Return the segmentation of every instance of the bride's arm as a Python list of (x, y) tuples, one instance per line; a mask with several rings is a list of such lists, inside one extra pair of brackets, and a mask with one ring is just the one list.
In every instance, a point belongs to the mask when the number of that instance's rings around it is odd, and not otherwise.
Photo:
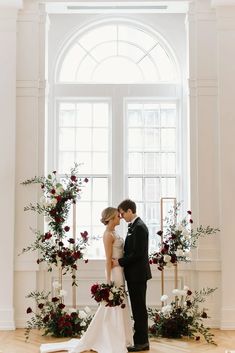
[(103, 236), (103, 241), (105, 250), (106, 260), (106, 277), (107, 283), (111, 284), (111, 278), (112, 260), (112, 255), (113, 241), (114, 241), (112, 233), (108, 232), (105, 232)]

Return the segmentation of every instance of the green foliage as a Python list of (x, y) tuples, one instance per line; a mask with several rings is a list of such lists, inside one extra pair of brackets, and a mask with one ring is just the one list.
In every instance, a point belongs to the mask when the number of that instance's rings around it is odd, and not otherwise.
[(89, 307), (87, 307), (82, 310), (71, 309), (68, 311), (65, 310), (65, 306), (63, 303), (63, 296), (54, 297), (50, 299), (50, 293), (36, 291), (30, 293), (26, 298), (31, 298), (35, 300), (36, 304), (36, 309), (34, 312), (31, 307), (27, 308), (27, 314), (31, 315), (31, 317), (27, 322), (25, 333), (26, 341), (29, 339), (30, 331), (35, 328), (40, 330), (44, 330), (44, 335), (51, 335), (57, 337), (78, 337), (82, 335), (86, 330), (89, 325), (92, 318)]
[(170, 304), (167, 304), (168, 299), (168, 295), (163, 295), (161, 299), (164, 305), (161, 309), (154, 309), (148, 308), (149, 318), (154, 322), (149, 328), (149, 334), (156, 337), (179, 338), (185, 336), (199, 340), (202, 335), (207, 343), (216, 344), (214, 341), (214, 335), (211, 333), (209, 328), (204, 325), (204, 321), (208, 316), (205, 308), (201, 308), (201, 303), (205, 302), (207, 296), (213, 293), (217, 288), (203, 288), (202, 290), (193, 292), (186, 287), (184, 290), (180, 290), (176, 289), (172, 291), (175, 297)]
[(53, 266), (58, 266), (62, 268), (63, 274), (70, 272), (73, 280), (73, 285), (77, 285), (76, 278), (72, 272), (77, 269), (77, 261), (83, 258), (83, 254), (88, 242), (88, 235), (87, 231), (81, 232), (79, 237), (76, 240), (69, 236), (70, 232), (70, 228), (66, 223), (71, 206), (76, 203), (81, 194), (82, 188), (88, 180), (87, 178), (82, 179), (78, 177), (78, 164), (75, 164), (70, 173), (59, 179), (55, 170), (46, 177), (36, 177), (29, 179), (22, 183), (24, 185), (39, 184), (42, 192), (42, 195), (39, 202), (34, 205), (31, 203), (23, 209), (26, 211), (32, 211), (44, 216), (47, 223), (48, 230), (44, 233), (38, 230), (34, 230), (35, 236), (33, 243), (22, 250), (22, 254), (29, 251), (38, 251), (39, 256), (36, 263), (45, 262), (49, 271), (52, 271)]
[(197, 227), (193, 227), (192, 212), (187, 210), (187, 215), (179, 222), (177, 222), (178, 215), (181, 204), (177, 203), (169, 212), (169, 216), (164, 219), (164, 229), (157, 232), (157, 235), (164, 239), (163, 241), (159, 241), (159, 251), (154, 252), (149, 255), (149, 260), (151, 264), (156, 264), (159, 270), (162, 271), (166, 265), (166, 267), (170, 267), (179, 262), (189, 262), (190, 260), (189, 253), (192, 248), (196, 248), (198, 239), (204, 236), (215, 234), (220, 231), (218, 228), (214, 228), (209, 226), (204, 227), (201, 225)]

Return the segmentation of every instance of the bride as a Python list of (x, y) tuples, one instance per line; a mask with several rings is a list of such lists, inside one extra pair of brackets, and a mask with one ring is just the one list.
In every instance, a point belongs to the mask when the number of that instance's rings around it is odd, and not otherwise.
[[(66, 342), (42, 344), (40, 348), (40, 353), (45, 353), (62, 351), (66, 351), (70, 353), (78, 353), (91, 350), (96, 351), (99, 353), (127, 353), (127, 346), (131, 346), (133, 343), (133, 334), (129, 306), (125, 298), (125, 308), (121, 308), (120, 306), (111, 307), (107, 307), (103, 304), (100, 304), (87, 330), (81, 338), (82, 339), (72, 339)], [(115, 232), (115, 227), (120, 224), (120, 216), (118, 210), (112, 207), (109, 207), (104, 209), (101, 216), (101, 221), (106, 227), (103, 236), (103, 240), (106, 258), (106, 264), (105, 268), (106, 280), (109, 285), (112, 281), (116, 286), (120, 286), (124, 284), (124, 279), (123, 268), (119, 266), (112, 268), (112, 258), (121, 258), (123, 255), (124, 240)]]

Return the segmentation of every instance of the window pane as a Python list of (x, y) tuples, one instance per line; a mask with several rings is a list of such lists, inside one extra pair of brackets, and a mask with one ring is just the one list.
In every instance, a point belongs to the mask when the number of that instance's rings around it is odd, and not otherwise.
[[(138, 127), (143, 125), (143, 121), (142, 114), (141, 110), (133, 110), (129, 110), (128, 115), (128, 123), (129, 127)], [(139, 108), (141, 109), (141, 107)]]
[(130, 198), (136, 201), (136, 202), (144, 200), (143, 199), (142, 190), (143, 186), (142, 183), (142, 179), (140, 178), (128, 178), (128, 190)]
[(138, 129), (132, 128), (133, 129), (129, 129), (128, 134), (128, 146), (129, 150), (142, 150), (143, 148), (143, 131), (142, 129)]
[(107, 151), (108, 149), (108, 133), (107, 129), (104, 129), (100, 128), (98, 129), (93, 129), (93, 149), (97, 151)]
[(129, 173), (136, 174), (142, 174), (143, 172), (143, 157), (142, 153), (130, 153), (128, 154), (129, 158), (128, 161)]
[(160, 182), (159, 178), (146, 178), (145, 181), (145, 200), (149, 201), (153, 201), (161, 199), (160, 198)]
[(175, 106), (171, 104), (167, 104), (169, 105), (161, 105), (161, 126), (164, 127), (175, 127), (176, 125), (176, 115)]
[(64, 103), (60, 104), (59, 125), (59, 126), (64, 127), (70, 127), (75, 125), (75, 108), (74, 104), (67, 103)]
[(93, 173), (108, 173), (108, 157), (107, 153), (94, 153), (93, 156)]
[(76, 130), (76, 150), (81, 151), (90, 151), (91, 149), (91, 129), (85, 128), (81, 128)]
[(74, 151), (75, 149), (75, 133), (74, 129), (70, 128), (60, 128), (59, 131), (59, 150), (64, 151)]
[(150, 129), (146, 128), (145, 131), (145, 150), (159, 150), (160, 148), (160, 130), (158, 129)]
[(92, 157), (91, 152), (82, 152), (78, 151), (77, 153), (76, 151), (76, 161), (79, 165), (80, 163), (79, 170), (81, 174), (90, 174), (91, 172), (92, 167), (91, 164), (91, 159)]
[(176, 191), (175, 178), (163, 178), (161, 179), (162, 197), (176, 197)]
[(60, 152), (59, 155), (59, 168), (58, 170), (60, 174), (65, 174), (69, 172), (71, 168), (71, 167), (74, 163), (75, 159), (75, 155), (74, 152)]
[(109, 114), (108, 109), (108, 104), (106, 103), (97, 103), (93, 105), (93, 115), (94, 113), (93, 126), (96, 127), (108, 127), (108, 118)]
[(80, 225), (87, 225), (91, 224), (91, 205), (87, 202), (78, 202), (77, 205), (77, 224)]
[(161, 169), (159, 168), (161, 167), (160, 160), (160, 154), (158, 153), (146, 153), (144, 154), (145, 168), (145, 173), (148, 174), (159, 174)]
[(77, 126), (81, 127), (83, 126), (88, 127), (86, 126), (91, 126), (92, 122), (92, 104), (88, 103), (79, 103), (77, 106)]
[(160, 111), (159, 111), (157, 106), (156, 106), (155, 110), (149, 110), (149, 107), (147, 108), (148, 110), (144, 111), (145, 126), (146, 125), (148, 127), (159, 127), (160, 125)]
[(161, 146), (162, 150), (169, 151), (174, 151), (175, 149), (175, 143), (176, 145), (175, 136), (175, 129), (169, 129), (165, 128), (167, 129), (162, 129), (161, 140)]
[(108, 179), (106, 178), (93, 178), (93, 194), (92, 196), (93, 200), (100, 201), (104, 200), (107, 201), (108, 201)]
[(164, 174), (175, 174), (176, 172), (176, 168), (175, 153), (162, 153), (161, 156), (161, 172)]

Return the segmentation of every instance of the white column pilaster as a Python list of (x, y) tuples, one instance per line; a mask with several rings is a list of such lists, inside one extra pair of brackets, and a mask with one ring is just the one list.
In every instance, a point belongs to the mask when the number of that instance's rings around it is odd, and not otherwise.
[(0, 330), (10, 330), (15, 328), (14, 313), (14, 282), (13, 278), (14, 260), (14, 242), (15, 220), (15, 142), (16, 120), (16, 27), (17, 13), (18, 9), (21, 5), (19, 1), (9, 1), (8, 3), (3, 1), (0, 5), (0, 75), (1, 79), (0, 92), (1, 119), (0, 139), (1, 143), (0, 156), (0, 182), (2, 187), (1, 196), (0, 211), (1, 227), (0, 266), (0, 280), (1, 284), (0, 297)]
[(219, 193), (220, 201), (221, 242), (221, 291), (222, 295), (221, 304), (221, 329), (235, 329), (235, 304), (234, 300), (235, 294), (235, 285), (232, 276), (235, 244), (234, 229), (234, 205), (235, 185), (234, 181), (235, 171), (234, 155), (235, 145), (235, 113), (234, 106), (235, 96), (234, 92), (235, 72), (234, 60), (235, 54), (235, 3), (227, 0), (222, 1), (213, 1), (216, 12), (217, 24), (217, 55), (218, 59), (217, 63), (218, 79), (218, 104), (219, 128), (219, 141), (220, 183)]
[(34, 241), (35, 237), (34, 230), (43, 229), (42, 217), (37, 217), (36, 212), (25, 212), (24, 209), (31, 201), (34, 205), (38, 200), (38, 189), (36, 185), (32, 186), (22, 186), (21, 182), (35, 176), (44, 175), (44, 157), (45, 119), (45, 92), (46, 88), (45, 69), (45, 65), (46, 55), (45, 51), (46, 41), (46, 14), (44, 10), (44, 5), (40, 5), (40, 1), (24, 0), (22, 9), (19, 13), (18, 20), (17, 66), (17, 118), (16, 151), (16, 183), (15, 187), (16, 191), (16, 229), (15, 252), (15, 293), (18, 293), (15, 297), (15, 315), (17, 327), (24, 327), (27, 319), (25, 310), (31, 303), (24, 297), (32, 291), (38, 289), (38, 275), (39, 267), (36, 262), (37, 258), (37, 252), (28, 252), (22, 255), (18, 256), (22, 249), (30, 245)]

